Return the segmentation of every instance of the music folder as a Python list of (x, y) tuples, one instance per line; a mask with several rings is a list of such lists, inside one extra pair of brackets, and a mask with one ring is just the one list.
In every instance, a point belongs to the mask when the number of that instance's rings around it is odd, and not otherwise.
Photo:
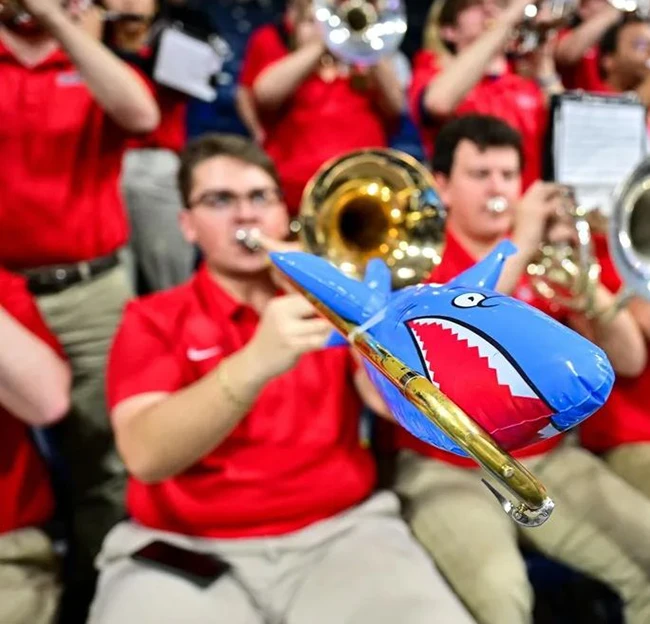
[(573, 186), (579, 203), (589, 209), (598, 208), (606, 214), (611, 210), (612, 196), (617, 187), (648, 154), (649, 142), (646, 109), (633, 94), (589, 94), (577, 91), (554, 96), (550, 109), (550, 123), (546, 157), (546, 179)]
[(221, 71), (225, 59), (211, 43), (193, 36), (176, 27), (167, 27), (160, 33), (153, 75), (155, 81), (201, 100), (208, 102), (214, 101), (217, 97), (217, 92), (213, 84), (214, 77)]

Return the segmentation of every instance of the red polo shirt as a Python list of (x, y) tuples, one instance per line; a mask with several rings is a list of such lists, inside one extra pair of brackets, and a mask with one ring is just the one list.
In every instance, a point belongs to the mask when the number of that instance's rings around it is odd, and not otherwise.
[[(484, 114), (499, 117), (521, 133), (524, 153), (524, 166), (522, 174), (522, 182), (524, 190), (542, 176), (542, 161), (545, 135), (547, 124), (547, 108), (543, 92), (534, 81), (520, 76), (509, 69), (502, 76), (484, 76), (467, 94), (457, 107), (453, 116), (469, 114)], [(429, 159), (432, 155), (436, 136), (440, 129), (448, 119), (444, 118), (433, 118), (424, 111), (423, 98), (428, 84), (442, 69), (435, 54), (429, 51), (419, 51), (414, 59), (412, 80), (409, 92), (409, 98), (412, 115), (420, 130)]]
[[(650, 387), (650, 363), (641, 375), (635, 378), (617, 377), (611, 394), (604, 406), (595, 414), (580, 425), (581, 440), (585, 447), (595, 452), (603, 452), (627, 443), (650, 442), (650, 400), (648, 391)], [(618, 292), (623, 285), (609, 254), (606, 238), (596, 235), (596, 253), (602, 268), (601, 279), (604, 285), (612, 292)]]
[[(42, 525), (50, 519), (54, 506), (48, 473), (45, 464), (31, 440), (28, 426), (0, 406), (0, 534), (25, 527)], [(60, 354), (61, 350), (54, 337), (45, 325), (35, 304), (27, 289), (23, 279), (0, 269), (0, 306), (34, 334), (53, 348)]]
[(0, 172), (0, 264), (14, 269), (85, 260), (112, 253), (127, 241), (127, 219), (118, 190), (118, 180), (127, 137), (101, 110), (70, 60), (63, 51), (57, 50), (35, 67), (25, 67), (0, 41), (0, 149), (3, 155)]
[[(478, 260), (472, 257), (448, 229), (445, 248), (441, 262), (428, 278), (427, 283), (446, 283), (464, 271), (475, 265)], [(396, 441), (398, 448), (405, 448), (413, 450), (423, 455), (459, 466), (470, 468), (477, 468), (477, 464), (473, 459), (459, 456), (439, 449), (423, 442), (413, 436), (401, 427), (396, 427)], [(513, 296), (537, 308), (560, 321), (564, 320), (563, 314), (545, 300), (537, 297), (529, 283), (528, 276), (524, 275), (515, 290)], [(514, 457), (521, 458), (540, 454), (555, 448), (560, 442), (563, 436), (558, 435), (510, 454)]]
[[(371, 147), (384, 147), (388, 145), (387, 130), (375, 103), (376, 97), (372, 90), (356, 89), (350, 77), (338, 77), (329, 83), (314, 73), (303, 82), (288, 101), (274, 114), (261, 114), (260, 119), (266, 134), (264, 148), (274, 161), (279, 173), (289, 208), (293, 212), (298, 210), (304, 186), (321, 165), (328, 160), (353, 150)], [(259, 75), (267, 68), (290, 53), (276, 26), (270, 25), (261, 28), (253, 34), (248, 46), (239, 80), (242, 85), (251, 88)]]
[[(331, 348), (304, 355), (294, 368), (268, 383), (246, 417), (220, 445), (184, 473), (151, 486), (130, 478), (127, 499), (128, 510), (135, 520), (150, 527), (197, 536), (230, 538), (285, 534), (345, 510), (366, 498), (374, 487), (375, 469), (370, 452), (363, 448), (358, 430), (362, 405), (353, 384), (353, 361), (348, 347)], [(108, 392), (111, 409), (128, 397), (152, 391), (175, 392), (190, 385), (218, 366), (221, 360), (244, 346), (253, 335), (260, 320), (254, 310), (235, 301), (215, 283), (203, 267), (186, 285), (134, 301), (128, 306), (111, 352), (108, 370)]]

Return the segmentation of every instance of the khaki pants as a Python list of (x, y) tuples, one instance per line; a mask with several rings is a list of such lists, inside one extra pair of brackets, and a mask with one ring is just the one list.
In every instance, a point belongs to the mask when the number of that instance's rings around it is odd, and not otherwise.
[(438, 567), (481, 624), (531, 624), (534, 598), (518, 543), (520, 539), (545, 555), (604, 582), (622, 596), (627, 624), (649, 624), (650, 617), (650, 502), (611, 472), (603, 462), (585, 450), (563, 445), (552, 453), (522, 461), (547, 487), (557, 505), (550, 519), (539, 528), (521, 529), (511, 521), (482, 483), (477, 470), (459, 468), (404, 451), (398, 462), (397, 490), (405, 499), (407, 517), (416, 536), (431, 554)]
[[(383, 491), (356, 508), (297, 532), (280, 537), (230, 540), (202, 539), (154, 531), (129, 522), (118, 525), (108, 536), (98, 562), (101, 571), (96, 598), (91, 609), (90, 624), (429, 624), (436, 622), (447, 624), (469, 624), (473, 621), (433, 566), (430, 559), (413, 538), (399, 514), (399, 502), (393, 493)], [(163, 572), (133, 561), (128, 555), (154, 539), (161, 539), (198, 551), (218, 554), (233, 565), (233, 571), (204, 589), (168, 572)]]
[(637, 443), (633, 444), (624, 444), (604, 454), (603, 458), (610, 468), (624, 480), (642, 493), (646, 498), (650, 499), (650, 443)]
[(54, 622), (59, 600), (60, 589), (58, 581), (58, 563), (50, 539), (41, 531), (34, 528), (27, 528), (0, 535), (0, 623), (5, 624), (50, 624)]
[(106, 356), (126, 302), (132, 295), (133, 291), (125, 268), (120, 265), (93, 279), (73, 286), (59, 293), (38, 297), (38, 304), (48, 324), (59, 339), (69, 359), (73, 372), (72, 407), (70, 414), (57, 428), (61, 451), (72, 481), (69, 493), (73, 513), (74, 547), (78, 559), (76, 569), (81, 578), (94, 575), (93, 561), (107, 532), (124, 517), (124, 492), (126, 472), (116, 452), (105, 400), (105, 376)]

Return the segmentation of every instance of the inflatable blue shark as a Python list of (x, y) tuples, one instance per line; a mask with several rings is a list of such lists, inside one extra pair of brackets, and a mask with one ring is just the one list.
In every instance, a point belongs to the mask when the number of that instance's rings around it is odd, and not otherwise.
[[(348, 277), (323, 258), (303, 252), (271, 253), (271, 261), (284, 273), (344, 319), (362, 328), (398, 359), (427, 378), (489, 433), (504, 450), (516, 450), (570, 429), (599, 409), (609, 396), (614, 380), (614, 372), (605, 353), (585, 338), (525, 303), (494, 291), (505, 259), (517, 250), (506, 240), (484, 259), (445, 285), (417, 285), (392, 293), (390, 271), (382, 260), (369, 261), (363, 282)], [(443, 450), (466, 456), (461, 448), (407, 400), (396, 387), (371, 364), (365, 363), (370, 377), (399, 423), (414, 436)], [(330, 341), (330, 346), (349, 344), (337, 333)]]

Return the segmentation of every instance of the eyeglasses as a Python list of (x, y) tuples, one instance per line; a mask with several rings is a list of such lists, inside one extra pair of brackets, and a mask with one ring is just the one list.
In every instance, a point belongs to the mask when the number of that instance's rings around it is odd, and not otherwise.
[(207, 191), (189, 204), (190, 209), (196, 206), (202, 206), (211, 210), (227, 212), (239, 207), (242, 201), (246, 201), (251, 207), (258, 209), (263, 209), (281, 204), (282, 196), (280, 189), (276, 188), (262, 188), (260, 189), (254, 189), (244, 194), (239, 194), (229, 191)]

